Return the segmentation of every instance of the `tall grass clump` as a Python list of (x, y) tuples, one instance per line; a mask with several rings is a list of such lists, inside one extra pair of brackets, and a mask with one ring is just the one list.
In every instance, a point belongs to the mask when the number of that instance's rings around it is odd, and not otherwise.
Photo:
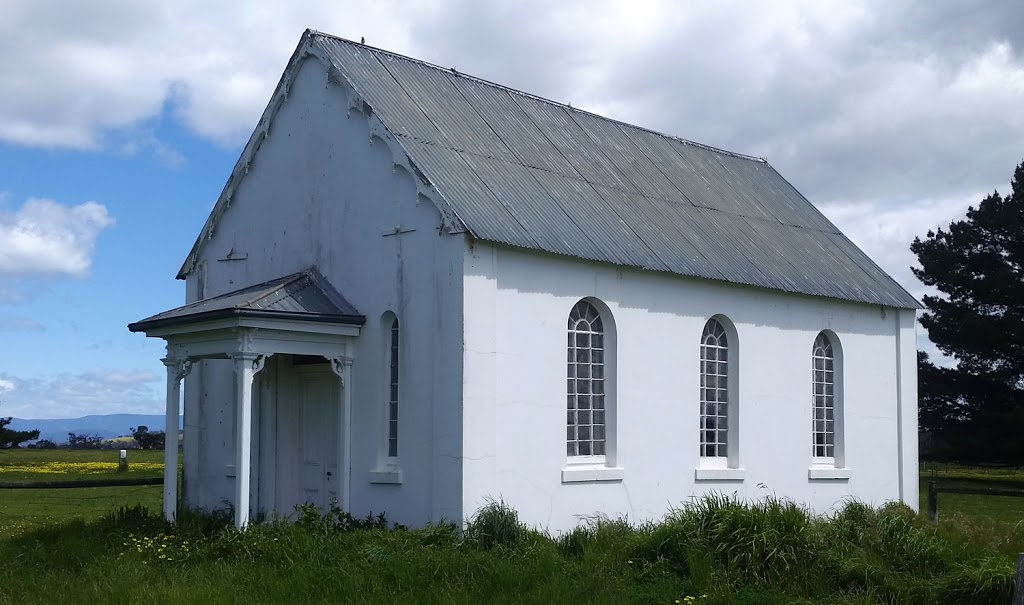
[(475, 514), (466, 526), (465, 535), (465, 542), (483, 550), (491, 550), (498, 547), (502, 547), (509, 550), (515, 550), (525, 542), (531, 532), (519, 519), (518, 513), (501, 500), (489, 502)]
[(683, 575), (713, 565), (722, 573), (760, 585), (767, 585), (804, 572), (813, 558), (815, 546), (811, 537), (812, 518), (795, 503), (772, 497), (750, 504), (726, 495), (710, 494), (672, 511), (661, 523), (654, 525), (638, 549), (636, 557), (652, 563), (662, 562)]

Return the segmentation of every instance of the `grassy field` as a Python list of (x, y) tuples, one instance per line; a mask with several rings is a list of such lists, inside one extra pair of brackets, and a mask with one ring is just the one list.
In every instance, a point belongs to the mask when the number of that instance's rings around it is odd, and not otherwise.
[[(154, 511), (160, 511), (162, 499), (162, 486), (107, 487), (67, 489), (0, 489), (0, 539), (18, 534), (24, 531), (74, 519), (95, 520), (124, 506), (143, 505)], [(0, 451), (0, 483), (24, 483), (36, 481), (69, 480), (87, 480), (112, 477), (155, 478), (163, 476), (163, 451), (144, 450), (129, 450), (129, 472), (117, 474), (118, 450), (73, 450), (11, 449)]]
[[(9, 496), (31, 490), (0, 491), (0, 605), (64, 602), (116, 604), (121, 603), (670, 603), (695, 604), (977, 605), (1009, 603), (1016, 553), (1024, 551), (1024, 500), (941, 494), (938, 526), (898, 505), (876, 510), (852, 502), (829, 518), (813, 517), (789, 502), (771, 500), (753, 506), (715, 497), (687, 504), (660, 523), (636, 527), (612, 519), (592, 523), (566, 535), (551, 537), (521, 526), (512, 510), (496, 505), (485, 510), (462, 532), (446, 524), (415, 530), (390, 527), (385, 520), (357, 520), (337, 511), (327, 516), (307, 509), (297, 524), (267, 523), (237, 533), (226, 518), (183, 511), (178, 526), (166, 526), (159, 516), (160, 487), (147, 488), (98, 488), (113, 491), (61, 490), (60, 494), (36, 492), (32, 503), (10, 504)], [(110, 452), (60, 452), (74, 456), (54, 460), (52, 452), (0, 452), (0, 483), (6, 474), (31, 479), (21, 468), (31, 462), (50, 470), (66, 467), (68, 476), (95, 477), (94, 467), (73, 466), (106, 461), (92, 456), (117, 456)], [(144, 464), (160, 462), (161, 452), (132, 452), (139, 464), (133, 473), (161, 475)], [(984, 482), (968, 469), (952, 469), (946, 480)], [(20, 511), (22, 524), (4, 533), (4, 523), (12, 524), (11, 510)], [(1024, 480), (1024, 474), (1006, 473), (998, 481)], [(145, 506), (122, 507), (135, 501)]]

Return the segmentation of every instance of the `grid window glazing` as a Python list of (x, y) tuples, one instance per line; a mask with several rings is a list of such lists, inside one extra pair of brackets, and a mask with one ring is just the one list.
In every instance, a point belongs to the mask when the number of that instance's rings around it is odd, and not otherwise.
[(568, 319), (567, 362), (567, 456), (605, 456), (606, 434), (605, 381), (605, 336), (601, 316), (592, 304), (581, 300), (573, 308)]
[(394, 318), (391, 325), (390, 334), (389, 361), (389, 398), (387, 431), (387, 456), (393, 458), (398, 457), (399, 382), (399, 324), (398, 319)]
[(706, 324), (702, 336), (700, 352), (700, 404), (701, 408), (700, 421), (700, 456), (705, 457), (727, 457), (728, 433), (728, 405), (729, 401), (728, 382), (729, 354), (727, 335), (721, 323), (711, 318)]
[(813, 414), (812, 441), (813, 457), (832, 458), (835, 454), (835, 364), (832, 344), (825, 333), (820, 333), (814, 343), (812, 353), (812, 400)]

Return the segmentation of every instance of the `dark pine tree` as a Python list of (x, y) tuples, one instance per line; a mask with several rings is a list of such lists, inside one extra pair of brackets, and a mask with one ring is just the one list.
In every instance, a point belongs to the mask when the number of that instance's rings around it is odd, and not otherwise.
[(924, 239), (916, 238), (911, 247), (922, 267), (913, 271), (924, 284), (935, 287), (941, 295), (926, 295), (921, 323), (939, 349), (959, 362), (955, 369), (936, 368), (925, 356), (919, 356), (921, 427), (938, 457), (973, 462), (997, 462), (1024, 463), (1024, 441), (1019, 438), (1024, 425), (1024, 162), (1015, 169), (1010, 194), (1003, 198), (997, 191), (984, 198), (978, 206), (969, 208), (965, 219), (952, 222), (947, 230), (929, 231)]
[(23, 443), (31, 440), (38, 439), (40, 432), (39, 430), (17, 431), (7, 428), (12, 421), (12, 417), (0, 417), (0, 449), (8, 449), (18, 447)]

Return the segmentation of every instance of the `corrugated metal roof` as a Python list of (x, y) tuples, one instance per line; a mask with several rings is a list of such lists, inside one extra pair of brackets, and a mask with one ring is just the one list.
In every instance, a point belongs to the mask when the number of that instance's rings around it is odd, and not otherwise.
[(913, 309), (921, 305), (852, 243), (764, 160), (726, 152), (608, 119), (409, 58), (315, 32), (308, 43), (337, 69), (381, 120), (475, 238), (586, 259), (805, 294)]
[(314, 267), (304, 271), (169, 310), (129, 325), (129, 330), (133, 332), (143, 332), (149, 329), (199, 321), (239, 316), (257, 316), (332, 323), (364, 324), (365, 319)]

